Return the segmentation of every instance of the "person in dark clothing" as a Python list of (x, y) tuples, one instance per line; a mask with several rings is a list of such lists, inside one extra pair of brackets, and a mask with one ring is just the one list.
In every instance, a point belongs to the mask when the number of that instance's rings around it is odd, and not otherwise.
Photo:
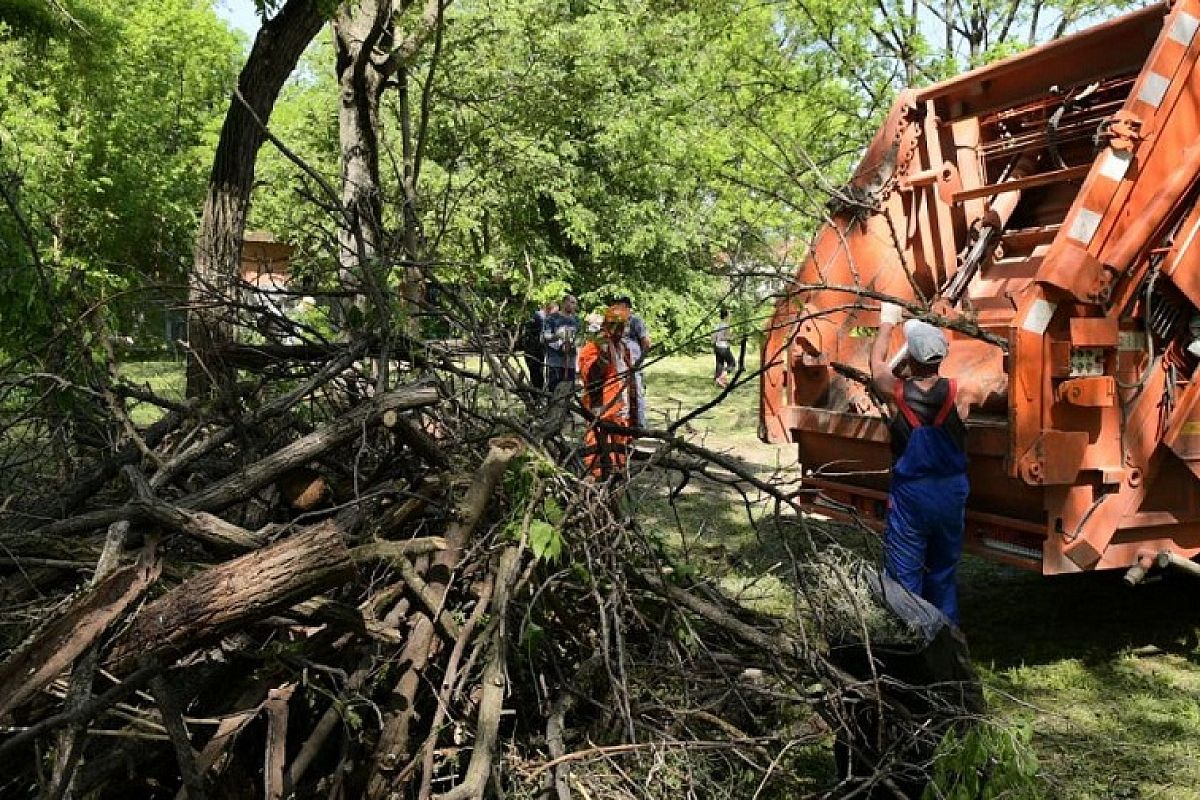
[(645, 383), (641, 365), (642, 361), (648, 354), (652, 344), (645, 321), (638, 315), (633, 312), (632, 299), (628, 296), (620, 296), (613, 301), (613, 305), (623, 308), (628, 315), (624, 337), (632, 355), (634, 365), (634, 380), (637, 397), (636, 413), (632, 421), (639, 427), (645, 428), (647, 424), (645, 392)]
[[(966, 429), (956, 403), (958, 398), (956, 381), (938, 375), (949, 347), (940, 329), (919, 320), (910, 320), (904, 325), (905, 347), (890, 363), (887, 357), (891, 334), (900, 317), (900, 307), (886, 302), (881, 310), (881, 324), (871, 352), (872, 385), (888, 402), (891, 413), (890, 430), (893, 463), (885, 537), (885, 566), (887, 574), (904, 587), (934, 605), (954, 623), (959, 624), (956, 572), (961, 555), (965, 526), (965, 504), (969, 489), (967, 477)], [(909, 377), (897, 377), (894, 372), (905, 365)]]
[(719, 311), (719, 322), (713, 332), (712, 338), (715, 361), (714, 382), (724, 389), (728, 385), (730, 372), (737, 370), (737, 361), (732, 352), (732, 344), (730, 338), (730, 326), (728, 321), (729, 313), (727, 308), (721, 307)]
[(553, 392), (559, 384), (566, 383), (573, 386), (576, 372), (577, 342), (580, 324), (577, 315), (577, 299), (569, 294), (564, 296), (559, 310), (548, 316), (543, 327), (542, 339), (545, 344), (545, 361), (547, 369), (546, 390)]
[(547, 319), (559, 309), (555, 302), (547, 302), (523, 322), (519, 344), (524, 354), (530, 385), (540, 392), (544, 389), (546, 381), (545, 346), (542, 336)]

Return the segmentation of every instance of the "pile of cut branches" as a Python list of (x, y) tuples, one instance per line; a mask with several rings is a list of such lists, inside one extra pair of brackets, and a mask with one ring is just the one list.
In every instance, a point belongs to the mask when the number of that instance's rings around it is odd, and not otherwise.
[[(511, 354), (489, 349), (497, 333), (473, 322), (458, 329), (473, 358), (398, 333), (385, 347), (376, 336), (295, 344), (295, 327), (281, 317), (274, 326), (292, 339), (230, 348), (225, 355), (249, 370), (215, 402), (173, 401), (120, 381), (111, 363), (85, 380), (9, 372), (3, 380), (5, 497), (0, 539), (0, 795), (52, 797), (555, 797), (794, 797), (825, 784), (840, 792), (862, 784), (801, 768), (837, 739), (874, 765), (866, 782), (886, 787), (901, 770), (921, 770), (954, 717), (953, 705), (931, 700), (916, 717), (873, 677), (842, 670), (829, 660), (820, 631), (751, 612), (676, 568), (659, 540), (631, 519), (623, 476), (603, 483), (580, 474), (570, 397), (547, 398), (523, 383)], [(659, 442), (644, 470), (670, 469), (770, 496), (786, 509), (788, 496), (732, 462), (664, 432), (640, 432)], [(162, 407), (158, 421), (136, 426), (128, 410), (133, 401)]]

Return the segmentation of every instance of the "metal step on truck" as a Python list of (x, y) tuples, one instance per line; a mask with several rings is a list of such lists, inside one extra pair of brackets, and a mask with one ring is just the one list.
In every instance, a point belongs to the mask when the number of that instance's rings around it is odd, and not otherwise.
[(967, 420), (971, 487), (967, 518), (967, 548), (1048, 574), (1120, 568), (1136, 574), (1155, 563), (1189, 566), (1200, 550), (1200, 112), (1200, 0), (1179, 0), (1149, 7), (938, 84), (901, 92), (777, 307), (766, 335), (761, 382), (761, 434), (765, 441), (797, 443), (804, 472), (802, 498), (825, 513), (853, 516), (878, 526), (884, 519), (890, 460), (885, 419), (863, 380), (882, 300), (898, 299), (911, 313), (943, 325), (952, 344), (942, 372), (956, 378), (971, 407)]

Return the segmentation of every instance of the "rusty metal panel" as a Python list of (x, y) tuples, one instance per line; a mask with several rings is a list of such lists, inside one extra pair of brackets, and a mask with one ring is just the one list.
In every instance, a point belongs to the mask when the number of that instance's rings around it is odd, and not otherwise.
[(1119, 322), (1116, 318), (1108, 317), (1075, 317), (1070, 320), (1070, 333), (1071, 343), (1076, 347), (1094, 347), (1117, 348), (1119, 341)]
[(1069, 379), (1060, 384), (1058, 391), (1059, 399), (1074, 406), (1085, 407), (1112, 407), (1115, 403), (1115, 382), (1111, 376), (1092, 376)]

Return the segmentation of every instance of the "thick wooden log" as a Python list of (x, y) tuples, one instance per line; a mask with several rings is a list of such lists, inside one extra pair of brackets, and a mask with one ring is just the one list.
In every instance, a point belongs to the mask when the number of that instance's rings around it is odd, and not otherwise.
[(328, 520), (300, 534), (199, 573), (145, 607), (112, 646), (107, 663), (115, 669), (126, 669), (137, 659), (145, 656), (168, 657), (178, 656), (221, 637), (241, 624), (266, 617), (354, 576), (354, 564), (338, 527)]
[(431, 387), (411, 387), (382, 395), (334, 420), (316, 431), (292, 443), (210, 487), (184, 499), (179, 505), (190, 509), (214, 512), (246, 499), (259, 489), (273, 482), (286, 472), (305, 465), (321, 454), (348, 441), (361, 434), (364, 425), (377, 421), (380, 416), (390, 409), (413, 408), (432, 404), (438, 401), (437, 389)]

